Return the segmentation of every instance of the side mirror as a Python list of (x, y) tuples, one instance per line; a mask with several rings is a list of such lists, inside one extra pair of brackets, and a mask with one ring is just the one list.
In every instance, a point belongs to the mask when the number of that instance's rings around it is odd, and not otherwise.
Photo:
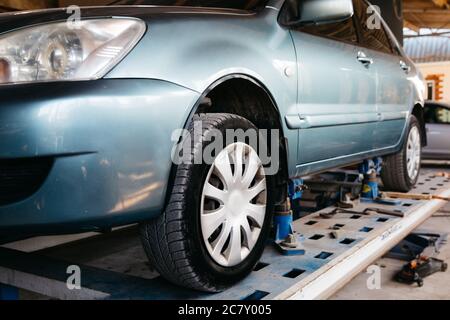
[(287, 0), (283, 9), (284, 11), (282, 15), (281, 22), (283, 25), (290, 26), (313, 25), (317, 25), (344, 21), (352, 17), (354, 13), (353, 3), (352, 0)]

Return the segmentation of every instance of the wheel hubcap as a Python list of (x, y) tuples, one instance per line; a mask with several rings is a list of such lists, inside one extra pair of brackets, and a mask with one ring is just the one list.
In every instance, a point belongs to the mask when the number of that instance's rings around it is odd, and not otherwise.
[(420, 167), (421, 161), (421, 142), (419, 130), (417, 127), (413, 127), (409, 134), (407, 145), (407, 167), (408, 175), (411, 180), (415, 180), (418, 175)]
[(235, 266), (244, 261), (253, 249), (258, 240), (265, 220), (267, 197), (267, 187), (265, 175), (261, 160), (254, 149), (243, 143), (235, 143), (230, 145), (218, 155), (210, 169), (203, 188), (201, 200), (200, 219), (203, 238), (207, 249), (213, 260), (221, 266), (230, 267)]

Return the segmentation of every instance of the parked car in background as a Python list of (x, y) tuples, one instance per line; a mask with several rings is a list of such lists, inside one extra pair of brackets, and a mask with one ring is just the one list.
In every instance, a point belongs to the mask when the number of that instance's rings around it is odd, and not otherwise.
[(433, 160), (450, 160), (450, 104), (438, 102), (429, 101), (425, 103), (424, 117), (426, 124), (426, 128), (428, 144), (423, 150), (423, 158)]
[[(0, 234), (56, 234), (104, 230), (133, 223), (140, 223), (143, 244), (150, 261), (162, 276), (176, 284), (199, 290), (215, 292), (234, 284), (251, 272), (262, 254), (269, 234), (275, 205), (286, 202), (289, 180), (345, 166), (354, 165), (375, 157), (385, 157), (382, 175), (384, 187), (393, 191), (409, 191), (418, 181), (422, 146), (425, 142), (423, 115), (423, 83), (412, 61), (407, 57), (382, 17), (364, 0), (260, 0), (150, 1), (145, 3), (158, 6), (94, 7), (83, 9), (78, 27), (69, 29), (67, 10), (57, 9), (0, 16)], [(229, 140), (211, 164), (196, 161), (214, 132), (230, 131), (270, 131), (279, 135), (262, 140), (263, 149), (276, 143), (269, 156), (277, 155), (278, 170), (271, 175), (263, 164), (261, 153), (245, 140)], [(181, 135), (174, 135), (180, 128), (193, 133), (187, 146), (194, 146), (187, 156), (196, 160), (179, 165), (172, 161), (174, 141), (183, 140)], [(371, 11), (382, 22), (379, 29), (368, 27)], [(197, 135), (194, 119), (203, 123)]]

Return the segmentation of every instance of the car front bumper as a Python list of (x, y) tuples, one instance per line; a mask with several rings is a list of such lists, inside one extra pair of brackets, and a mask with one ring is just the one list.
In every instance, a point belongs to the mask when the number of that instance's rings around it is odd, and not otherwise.
[(52, 158), (53, 164), (42, 184), (36, 191), (20, 201), (0, 205), (0, 235), (24, 233), (37, 234), (57, 234), (97, 230), (140, 221), (157, 216), (163, 209), (172, 164), (171, 155), (173, 146), (172, 135), (175, 130), (183, 127), (192, 107), (199, 97), (198, 93), (172, 83), (155, 80), (129, 79), (107, 79), (92, 81), (48, 83), (0, 86), (0, 164), (8, 160), (10, 164), (25, 159), (29, 161)]

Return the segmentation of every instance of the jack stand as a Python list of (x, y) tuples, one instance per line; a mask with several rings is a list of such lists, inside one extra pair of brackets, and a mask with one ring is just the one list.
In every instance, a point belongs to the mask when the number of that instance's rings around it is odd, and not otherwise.
[(304, 184), (304, 180), (302, 179), (295, 179), (290, 181), (288, 185), (288, 195), (291, 201), (298, 200), (302, 199), (303, 193), (306, 188)]
[(305, 250), (301, 246), (298, 237), (294, 232), (292, 226), (293, 220), (292, 211), (290, 207), (290, 199), (288, 198), (285, 203), (280, 205), (276, 206), (276, 210), (274, 218), (275, 238), (275, 244), (278, 250), (284, 255), (305, 255)]
[(361, 202), (366, 203), (373, 203), (387, 205), (401, 205), (402, 202), (400, 200), (386, 199), (382, 198), (378, 183), (378, 176), (381, 172), (382, 166), (382, 158), (379, 157), (372, 160), (366, 160), (359, 166), (359, 170), (360, 174), (364, 175), (363, 185), (363, 189), (361, 195)]
[(301, 198), (303, 190), (303, 180), (296, 180), (290, 181), (288, 190), (289, 196), (284, 203), (276, 206), (274, 219), (275, 237), (275, 244), (278, 250), (284, 255), (304, 255), (305, 251), (302, 247), (298, 238), (298, 236), (294, 231), (292, 226), (293, 220), (293, 213), (291, 209), (291, 200), (297, 200)]

